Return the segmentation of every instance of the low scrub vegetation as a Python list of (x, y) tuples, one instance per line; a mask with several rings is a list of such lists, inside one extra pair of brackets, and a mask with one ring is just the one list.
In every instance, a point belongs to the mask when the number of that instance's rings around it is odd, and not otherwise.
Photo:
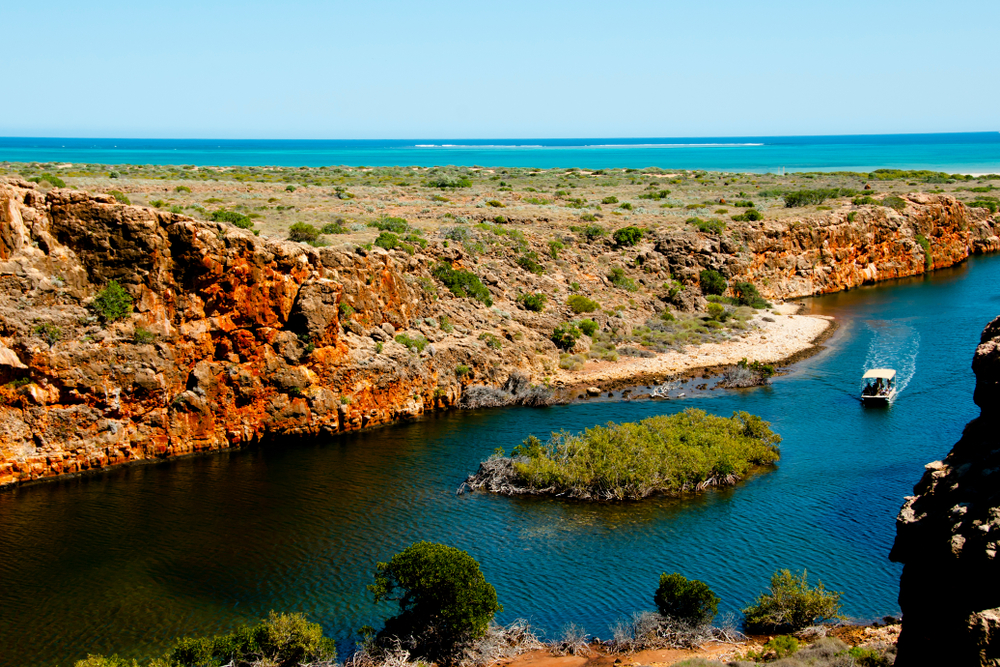
[(783, 195), (784, 202), (786, 208), (790, 208), (821, 204), (830, 199), (845, 197), (852, 197), (859, 193), (855, 190), (848, 188), (820, 188), (822, 189), (802, 190), (787, 192)]
[(663, 573), (660, 578), (658, 587), (654, 595), (654, 601), (661, 616), (673, 618), (694, 625), (710, 623), (717, 614), (720, 598), (703, 582), (696, 580), (689, 580), (678, 573), (669, 574)]
[(760, 594), (753, 604), (743, 610), (747, 627), (752, 631), (796, 631), (822, 620), (835, 620), (840, 618), (840, 599), (842, 593), (827, 591), (819, 580), (814, 588), (809, 586), (806, 570), (795, 574), (785, 568), (776, 572), (772, 575), (768, 592)]
[(472, 298), (479, 301), (487, 306), (492, 306), (493, 302), (488, 290), (477, 276), (468, 270), (455, 269), (446, 262), (439, 262), (432, 271), (432, 275), (441, 282), (456, 296), (462, 298)]
[(103, 322), (110, 323), (123, 319), (132, 313), (133, 307), (132, 298), (117, 281), (112, 280), (94, 297), (89, 306)]
[(600, 306), (598, 302), (582, 295), (571, 295), (567, 300), (567, 304), (572, 311), (576, 314), (594, 312), (600, 309)]
[(726, 224), (722, 220), (716, 219), (704, 220), (700, 218), (695, 217), (687, 219), (687, 223), (692, 225), (699, 231), (707, 234), (720, 235), (726, 230)]
[(576, 435), (565, 431), (551, 434), (546, 443), (532, 435), (512, 451), (511, 457), (496, 456), (480, 465), (480, 470), (466, 481), (466, 486), (504, 493), (550, 494), (572, 498), (610, 500), (640, 499), (655, 494), (675, 494), (735, 483), (756, 466), (777, 462), (780, 437), (771, 431), (768, 423), (746, 412), (737, 412), (730, 418), (715, 416), (696, 409), (688, 409), (681, 413), (647, 418), (639, 422), (597, 426)]

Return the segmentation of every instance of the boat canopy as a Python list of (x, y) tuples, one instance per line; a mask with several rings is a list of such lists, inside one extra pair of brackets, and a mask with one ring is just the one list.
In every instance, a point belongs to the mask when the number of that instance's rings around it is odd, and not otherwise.
[(894, 378), (896, 374), (896, 371), (891, 369), (871, 369), (864, 374), (863, 379), (884, 379), (889, 380)]

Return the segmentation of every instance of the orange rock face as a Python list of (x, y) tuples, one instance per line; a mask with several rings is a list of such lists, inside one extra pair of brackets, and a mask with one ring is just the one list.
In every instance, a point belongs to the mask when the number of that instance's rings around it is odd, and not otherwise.
[[(127, 463), (247, 445), (277, 435), (316, 435), (373, 426), (456, 405), (467, 382), (498, 384), (516, 369), (539, 378), (546, 356), (558, 358), (548, 334), (568, 315), (553, 307), (544, 313), (510, 312), (454, 297), (434, 281), (429, 270), (435, 261), (463, 262), (461, 251), (433, 246), (414, 256), (379, 249), (348, 251), (263, 239), (227, 224), (200, 221), (148, 208), (119, 205), (110, 197), (56, 189), (44, 194), (24, 181), (0, 181), (0, 486)], [(928, 239), (933, 267), (950, 266), (974, 252), (997, 251), (1000, 243), (986, 214), (943, 197), (914, 195), (902, 213), (881, 207), (860, 209), (850, 218), (838, 212), (806, 225), (765, 221), (720, 240), (689, 232), (661, 236), (643, 257), (693, 285), (701, 268), (722, 269), (728, 277), (754, 280), (765, 296), (783, 298), (847, 289), (863, 283), (920, 273), (928, 269), (918, 235)], [(511, 310), (519, 288), (556, 289), (554, 281), (518, 271), (512, 257), (509, 266), (496, 269), (505, 279), (485, 277), (498, 304)], [(130, 294), (135, 311), (119, 322), (103, 323), (89, 306), (95, 295), (113, 279)], [(422, 350), (395, 341), (397, 332), (427, 340)], [(564, 303), (567, 286), (561, 286), (549, 301)]]

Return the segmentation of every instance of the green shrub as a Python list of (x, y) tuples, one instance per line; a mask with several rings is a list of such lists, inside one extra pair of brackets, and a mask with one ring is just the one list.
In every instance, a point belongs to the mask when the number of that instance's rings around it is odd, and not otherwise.
[(662, 190), (645, 193), (638, 195), (638, 199), (651, 200), (661, 200), (666, 198), (670, 195), (670, 190), (662, 189)]
[(493, 302), (488, 290), (477, 276), (469, 271), (456, 269), (446, 262), (440, 262), (432, 270), (432, 275), (439, 280), (456, 296), (462, 298), (473, 298), (488, 306), (492, 306)]
[(127, 317), (133, 311), (132, 298), (117, 281), (111, 280), (95, 297), (90, 304), (90, 308), (106, 323), (117, 321)]
[(34, 333), (44, 339), (50, 347), (60, 340), (62, 337), (62, 331), (59, 327), (50, 323), (45, 323), (35, 326)]
[(785, 208), (789, 208), (821, 204), (828, 199), (843, 197), (851, 197), (857, 194), (857, 191), (847, 188), (829, 188), (825, 189), (803, 190), (785, 193), (784, 195)]
[(463, 242), (467, 241), (472, 235), (468, 229), (464, 227), (452, 227), (444, 230), (444, 236), (446, 239)]
[(607, 277), (613, 285), (627, 291), (634, 292), (638, 290), (638, 287), (632, 279), (626, 276), (624, 269), (616, 267), (611, 269)]
[(421, 352), (425, 349), (429, 341), (422, 335), (411, 337), (405, 334), (400, 334), (395, 337), (396, 342), (409, 349)]
[(593, 312), (599, 310), (600, 306), (598, 302), (582, 295), (571, 295), (567, 300), (567, 304), (575, 314), (579, 314)]
[(485, 342), (487, 347), (494, 350), (501, 350), (503, 347), (503, 340), (491, 332), (484, 332), (479, 335), (478, 339)]
[(320, 230), (322, 234), (327, 235), (342, 234), (349, 233), (348, 228), (344, 226), (342, 220), (339, 219), (334, 222), (326, 223)]
[(633, 246), (641, 241), (643, 234), (642, 230), (635, 226), (630, 226), (619, 229), (614, 233), (613, 238), (616, 244), (624, 247)]
[(543, 265), (539, 263), (537, 253), (531, 251), (517, 258), (516, 262), (518, 266), (525, 270), (537, 275), (541, 275), (545, 273), (545, 269)]
[(744, 212), (743, 214), (732, 216), (732, 221), (758, 221), (763, 220), (764, 216), (761, 212), (752, 208)]
[(969, 207), (982, 208), (988, 209), (991, 214), (996, 214), (1000, 206), (999, 202), (983, 199), (979, 199), (965, 204)]
[(619, 209), (631, 211), (634, 210), (634, 206), (630, 203), (629, 202), (625, 202), (621, 204), (620, 203)]
[(529, 293), (520, 296), (518, 300), (527, 310), (535, 312), (543, 312), (547, 299), (546, 295), (539, 293)]
[(333, 640), (323, 637), (322, 628), (317, 624), (311, 623), (301, 614), (277, 614), (272, 611), (267, 619), (257, 626), (242, 626), (230, 634), (211, 637), (180, 639), (168, 655), (168, 661), (171, 667), (204, 667), (227, 664), (237, 667), (250, 667), (254, 665), (267, 664), (276, 667), (294, 667), (303, 663), (335, 659), (336, 651)]
[(859, 196), (852, 199), (852, 204), (858, 206), (869, 205), (873, 205), (878, 204), (878, 201), (868, 195)]
[(748, 369), (760, 375), (765, 378), (770, 378), (776, 373), (774, 366), (770, 364), (766, 364), (762, 362), (758, 361), (749, 362), (745, 356), (737, 364), (738, 367)]
[(339, 314), (342, 319), (349, 319), (355, 314), (356, 310), (353, 306), (346, 302), (343, 301), (339, 303), (338, 310)]
[(381, 231), (386, 231), (398, 234), (404, 234), (410, 230), (410, 226), (405, 219), (397, 217), (384, 216), (376, 220), (369, 222), (367, 226), (375, 228)]
[(43, 173), (42, 175), (27, 179), (30, 182), (38, 183), (47, 182), (54, 187), (65, 188), (66, 186), (65, 182), (59, 177), (49, 173)]
[(720, 235), (724, 232), (726, 227), (725, 222), (718, 219), (705, 220), (696, 217), (692, 218), (689, 218), (686, 222), (693, 225), (700, 232), (709, 234)]
[(320, 232), (316, 227), (308, 223), (298, 222), (289, 227), (289, 240), (300, 242), (312, 242), (318, 239)]
[(472, 180), (464, 176), (460, 177), (450, 176), (440, 176), (427, 182), (428, 187), (433, 187), (443, 189), (468, 188), (473, 185)]
[(400, 240), (398, 236), (391, 232), (381, 232), (374, 242), (375, 246), (380, 247), (387, 250), (400, 249), (412, 255), (415, 251), (414, 246)]
[(131, 201), (125, 194), (120, 191), (116, 190), (110, 190), (107, 194), (113, 197), (118, 203), (127, 205), (131, 205)]
[(492, 200), (487, 200), (485, 203), (487, 206), (497, 208), (504, 208), (507, 206), (503, 202), (494, 199)]
[(654, 596), (654, 601), (661, 615), (679, 620), (691, 625), (699, 625), (710, 623), (717, 613), (718, 605), (721, 600), (705, 583), (698, 580), (689, 580), (678, 573), (669, 574), (663, 573), (660, 578), (658, 587)]
[(455, 368), (455, 373), (457, 377), (461, 378), (467, 376), (471, 373), (471, 369), (468, 365), (462, 364), (457, 364)]
[(556, 495), (611, 500), (638, 499), (657, 493), (679, 493), (706, 485), (732, 483), (746, 475), (754, 466), (770, 464), (777, 460), (780, 437), (771, 431), (767, 422), (745, 412), (734, 413), (732, 419), (710, 415), (701, 410), (689, 409), (681, 413), (651, 417), (638, 422), (597, 426), (575, 435), (565, 431), (552, 433), (547, 444), (532, 435), (514, 450), (513, 456), (524, 456), (527, 460), (514, 462), (514, 487), (535, 490), (545, 489)]
[(746, 281), (735, 281), (732, 286), (734, 295), (737, 305), (748, 306), (756, 309), (767, 308), (769, 305), (763, 298), (753, 283)]
[(573, 323), (567, 322), (557, 326), (551, 335), (550, 338), (557, 348), (567, 350), (571, 350), (575, 345), (581, 333), (579, 329)]
[(290, 193), (295, 192), (297, 188), (293, 185), (288, 185), (285, 187), (285, 191)]
[(747, 627), (751, 631), (770, 631), (787, 629), (796, 631), (813, 624), (819, 620), (831, 620), (840, 618), (840, 592), (827, 592), (819, 580), (816, 586), (811, 588), (808, 584), (806, 571), (802, 571), (800, 576), (785, 569), (772, 574), (769, 592), (759, 595), (753, 604), (743, 610)]
[(700, 283), (703, 294), (720, 295), (724, 293), (728, 287), (728, 283), (720, 272), (713, 270), (703, 270), (700, 274)]
[(740, 208), (755, 208), (754, 202), (746, 200), (740, 200), (732, 203), (732, 206)]
[(180, 185), (175, 187), (175, 189), (174, 189), (176, 193), (191, 193), (191, 188), (187, 186), (183, 185)]
[(893, 658), (873, 648), (852, 647), (847, 651), (847, 655), (853, 659), (856, 667), (890, 667), (895, 663)]
[(418, 542), (398, 553), (387, 563), (381, 562), (376, 565), (374, 583), (366, 587), (374, 596), (375, 602), (399, 601), (399, 613), (387, 620), (377, 638), (387, 643), (395, 638), (418, 637), (418, 644), (410, 649), (414, 655), (447, 662), (458, 643), (483, 636), (495, 614), (502, 609), (493, 586), (486, 581), (476, 561), (467, 552), (445, 545), (427, 542)]
[(599, 225), (595, 224), (589, 224), (580, 231), (581, 236), (588, 242), (592, 242), (607, 235), (607, 231)]
[[(222, 210), (216, 210), (210, 216), (210, 220), (218, 222), (227, 222), (244, 229), (251, 229), (254, 225), (253, 220), (248, 216), (237, 212)], [(296, 239), (290, 234), (291, 240), (302, 240), (304, 241), (315, 240), (315, 235), (311, 238)], [(293, 228), (304, 223), (297, 223), (291, 227)], [(310, 229), (313, 226), (309, 225)]]
[(906, 207), (906, 201), (900, 197), (893, 195), (891, 195), (884, 198), (880, 203), (883, 206), (891, 208), (899, 212), (903, 212)]
[(925, 263), (925, 270), (930, 270), (933, 266), (933, 259), (930, 241), (924, 236), (920, 234), (916, 234), (915, 239), (922, 248), (924, 253)]
[(565, 246), (561, 241), (555, 240), (550, 240), (548, 243), (550, 257), (553, 259), (557, 259), (559, 250), (562, 250)]
[(142, 327), (136, 326), (133, 332), (133, 343), (141, 345), (152, 343), (156, 339), (156, 335), (150, 331)]
[(710, 318), (718, 322), (724, 322), (728, 317), (729, 313), (723, 305), (718, 303), (709, 303), (706, 310)]
[(605, 197), (601, 200), (601, 204), (610, 205), (619, 203), (618, 197), (612, 195)]
[(597, 323), (591, 319), (585, 319), (580, 321), (578, 325), (580, 330), (587, 336), (592, 336), (597, 330), (599, 328)]
[(773, 653), (775, 659), (781, 659), (792, 655), (798, 651), (799, 647), (799, 643), (796, 638), (788, 635), (783, 635), (774, 637), (764, 644), (763, 649), (764, 653)]

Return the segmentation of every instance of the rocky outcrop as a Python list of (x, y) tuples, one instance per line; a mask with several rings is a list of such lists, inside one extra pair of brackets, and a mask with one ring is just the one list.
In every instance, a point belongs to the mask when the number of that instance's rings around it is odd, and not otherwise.
[[(496, 313), (434, 290), (429, 270), (438, 257), (373, 251), (346, 252), (260, 238), (230, 225), (199, 221), (153, 209), (118, 205), (111, 198), (60, 189), (43, 195), (26, 182), (0, 183), (0, 486), (142, 460), (246, 445), (276, 434), (317, 434), (362, 428), (453, 405), (461, 395), (463, 382), (500, 383), (506, 371), (525, 364), (531, 341), (517, 342)], [(105, 326), (88, 306), (96, 293), (114, 279), (131, 295), (135, 311), (125, 319)], [(496, 332), (504, 344), (489, 346), (477, 336), (483, 328)], [(396, 342), (397, 332), (427, 344), (421, 348)]]
[[(61, 189), (43, 192), (30, 182), (0, 180), (0, 486), (131, 462), (241, 446), (281, 434), (318, 434), (363, 428), (455, 405), (469, 384), (497, 386), (518, 372), (536, 383), (554, 371), (560, 359), (549, 337), (556, 325), (575, 316), (564, 305), (571, 289), (600, 290), (605, 309), (591, 314), (603, 330), (627, 333), (666, 307), (697, 309), (705, 305), (697, 286), (701, 268), (716, 268), (731, 279), (753, 280), (767, 297), (782, 298), (831, 291), (927, 270), (918, 235), (928, 238), (934, 267), (951, 265), (974, 252), (1000, 249), (993, 225), (983, 209), (969, 209), (949, 198), (911, 195), (903, 212), (872, 206), (827, 214), (811, 221), (767, 221), (735, 227), (722, 237), (682, 231), (662, 232), (656, 239), (625, 250), (608, 241), (579, 245), (576, 265), (562, 259), (549, 263), (545, 275), (535, 275), (517, 263), (527, 249), (547, 254), (548, 239), (527, 235), (476, 260), (436, 242), (410, 256), (403, 251), (331, 249), (256, 237), (249, 231), (144, 207), (122, 206), (111, 197)], [(490, 291), (493, 307), (452, 295), (430, 272), (439, 261), (475, 268)], [(112, 280), (130, 294), (135, 310), (121, 321), (106, 323), (95, 317), (91, 301)], [(621, 268), (646, 289), (620, 293), (605, 275), (610, 267)], [(523, 292), (543, 292), (550, 306), (532, 313), (517, 302)], [(479, 391), (466, 403), (501, 400)]]
[[(716, 269), (726, 277), (753, 282), (766, 298), (787, 299), (850, 289), (868, 283), (916, 275), (959, 263), (972, 254), (1000, 251), (997, 224), (986, 209), (969, 209), (952, 198), (940, 195), (912, 194), (904, 197), (904, 211), (876, 205), (850, 207), (806, 219), (790, 217), (747, 224), (722, 237), (708, 236), (694, 232), (671, 232), (660, 234), (655, 248), (683, 282), (696, 282), (701, 269)], [(926, 239), (930, 255), (929, 259), (919, 238)]]
[(897, 537), (889, 558), (904, 564), (899, 599), (904, 616), (896, 666), (939, 664), (958, 665), (1000, 665), (1000, 521), (1000, 329), (1000, 316), (985, 328), (972, 364), (976, 377), (975, 402), (982, 409), (979, 417), (967, 425), (962, 437), (943, 461), (930, 462), (912, 497), (908, 497), (897, 519)]

